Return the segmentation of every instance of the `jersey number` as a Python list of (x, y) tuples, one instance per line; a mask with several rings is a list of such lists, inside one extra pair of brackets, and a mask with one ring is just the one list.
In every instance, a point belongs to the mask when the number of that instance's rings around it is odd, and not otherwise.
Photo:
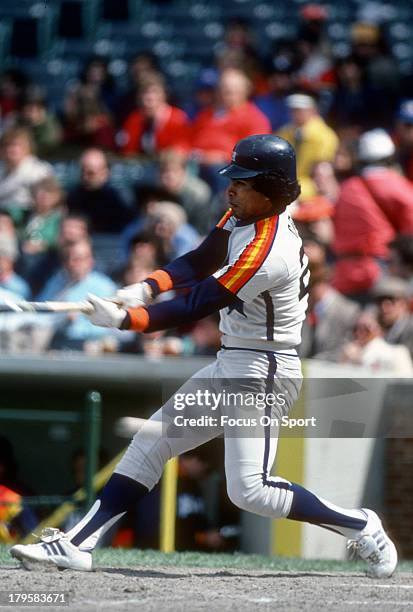
[(309, 286), (309, 277), (306, 281), (305, 278), (309, 270), (309, 263), (305, 264), (304, 259), (305, 255), (303, 246), (301, 246), (300, 251), (300, 261), (302, 272), (299, 280), (300, 284), (299, 299), (300, 300), (308, 293), (309, 289), (308, 284)]

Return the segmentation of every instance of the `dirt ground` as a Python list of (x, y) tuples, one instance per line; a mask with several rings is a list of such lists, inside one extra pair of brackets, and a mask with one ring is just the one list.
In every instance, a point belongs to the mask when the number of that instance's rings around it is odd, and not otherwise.
[[(215, 569), (158, 567), (149, 569), (140, 568), (99, 568), (91, 573), (80, 573), (67, 570), (29, 571), (10, 565), (0, 567), (0, 591), (31, 592), (35, 591), (64, 592), (68, 594), (69, 604), (63, 607), (49, 606), (41, 608), (56, 611), (67, 610), (83, 612), (98, 610), (136, 610), (140, 612), (227, 611), (259, 611), (310, 610), (322, 608), (326, 611), (396, 611), (413, 609), (413, 575), (409, 573), (399, 573), (389, 580), (370, 580), (360, 573), (324, 572), (273, 572), (265, 570), (219, 570)], [(0, 608), (27, 611), (29, 606), (14, 606)]]

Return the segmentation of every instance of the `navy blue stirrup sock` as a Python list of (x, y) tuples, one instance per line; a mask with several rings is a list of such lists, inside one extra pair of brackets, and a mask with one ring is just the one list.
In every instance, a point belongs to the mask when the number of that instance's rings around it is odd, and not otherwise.
[(289, 519), (310, 523), (330, 529), (348, 537), (365, 528), (367, 521), (367, 514), (362, 510), (357, 509), (349, 510), (336, 506), (318, 497), (303, 487), (295, 483), (291, 483), (291, 489), (294, 493), (293, 499), (290, 511), (287, 517)]
[[(79, 546), (87, 540), (93, 534), (103, 527), (109, 528), (141, 498), (148, 493), (148, 489), (143, 485), (132, 479), (126, 476), (114, 473), (104, 487), (100, 496), (84, 518), (67, 534), (70, 540), (75, 546)], [(75, 533), (71, 538), (71, 532)]]

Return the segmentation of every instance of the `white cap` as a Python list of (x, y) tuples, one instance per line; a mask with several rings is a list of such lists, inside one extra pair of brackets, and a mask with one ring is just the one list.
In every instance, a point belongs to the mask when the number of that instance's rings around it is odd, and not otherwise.
[(358, 144), (358, 157), (360, 161), (373, 163), (390, 157), (395, 153), (395, 146), (392, 140), (386, 131), (380, 128), (378, 128), (373, 130), (366, 132), (360, 136)]
[(308, 109), (315, 108), (315, 101), (311, 96), (303, 94), (293, 94), (286, 97), (286, 103), (289, 108), (296, 109)]

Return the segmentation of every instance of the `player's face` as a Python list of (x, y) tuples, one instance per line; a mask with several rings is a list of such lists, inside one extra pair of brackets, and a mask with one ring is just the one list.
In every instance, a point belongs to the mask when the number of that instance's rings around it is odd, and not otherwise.
[(252, 180), (233, 179), (228, 189), (228, 198), (229, 204), (237, 218), (241, 220), (246, 220), (260, 215), (271, 214), (273, 210), (273, 205), (269, 199), (261, 193), (254, 190), (252, 185)]

